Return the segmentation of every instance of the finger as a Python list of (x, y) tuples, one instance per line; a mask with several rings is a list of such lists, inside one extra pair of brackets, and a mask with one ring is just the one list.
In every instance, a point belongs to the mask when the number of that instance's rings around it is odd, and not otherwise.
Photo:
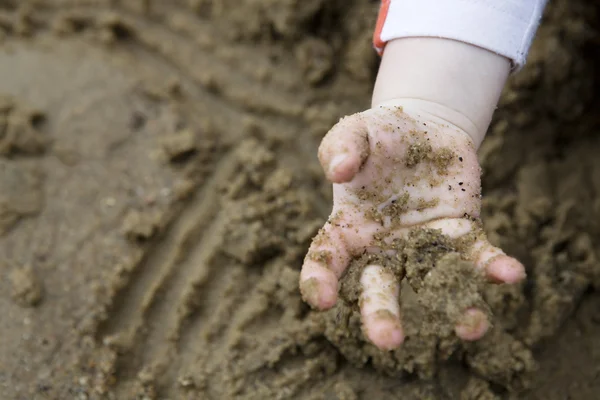
[(479, 309), (472, 308), (467, 310), (455, 328), (455, 331), (458, 337), (467, 341), (473, 341), (481, 339), (489, 329), (490, 325), (487, 315)]
[(360, 299), (360, 306), (364, 333), (374, 345), (383, 350), (391, 350), (400, 346), (404, 339), (404, 334), (400, 320), (400, 310), (398, 297), (400, 288), (399, 284), (392, 273), (380, 266), (370, 265), (364, 269), (361, 278), (362, 291)]
[[(470, 251), (471, 257), (476, 266), (485, 272), (489, 279), (498, 283), (507, 283), (512, 284), (520, 282), (526, 277), (525, 268), (519, 261), (507, 255), (499, 248), (492, 245), (483, 233), (472, 245)], [(473, 231), (473, 222), (464, 219), (455, 218), (444, 220), (438, 220), (427, 225), (428, 228), (441, 230), (443, 234), (453, 238), (458, 238), (470, 233)]]
[(342, 183), (351, 181), (358, 172), (368, 156), (369, 152), (368, 134), (364, 119), (359, 115), (354, 115), (343, 118), (331, 129), (323, 139), (319, 148), (319, 159), (328, 179), (334, 183)]
[(495, 282), (513, 284), (522, 281), (526, 276), (525, 268), (519, 261), (505, 254), (501, 249), (490, 244), (487, 238), (483, 237), (477, 240), (473, 246), (472, 252), (474, 261), (477, 267), (485, 271), (488, 277)]
[(337, 300), (338, 280), (348, 265), (350, 260), (350, 256), (345, 243), (341, 236), (340, 232), (330, 224), (326, 224), (314, 238), (303, 264), (300, 276), (300, 290), (304, 300), (312, 306), (320, 310), (331, 308)]

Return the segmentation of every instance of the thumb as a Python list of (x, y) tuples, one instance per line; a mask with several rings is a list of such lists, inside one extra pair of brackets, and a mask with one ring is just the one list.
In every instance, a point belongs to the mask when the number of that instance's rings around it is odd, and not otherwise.
[(369, 155), (369, 147), (368, 132), (364, 118), (364, 114), (361, 113), (342, 118), (327, 134), (323, 139), (319, 148), (318, 156), (327, 178), (334, 183), (343, 183), (351, 181), (358, 172)]

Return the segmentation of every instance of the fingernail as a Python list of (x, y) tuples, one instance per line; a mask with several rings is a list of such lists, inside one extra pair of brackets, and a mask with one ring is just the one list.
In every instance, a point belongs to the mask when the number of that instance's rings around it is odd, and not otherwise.
[(334, 176), (336, 167), (345, 161), (348, 156), (348, 154), (343, 153), (335, 156), (330, 163), (329, 168), (329, 174)]

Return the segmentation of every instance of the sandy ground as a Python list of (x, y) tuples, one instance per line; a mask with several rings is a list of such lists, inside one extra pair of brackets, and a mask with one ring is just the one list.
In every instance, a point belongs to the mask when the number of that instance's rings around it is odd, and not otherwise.
[(0, 1), (0, 306), (0, 399), (504, 399), (596, 399), (600, 397), (600, 267), (597, 259), (600, 234), (600, 127), (598, 85), (599, 8), (581, 0), (555, 0), (550, 4), (524, 71), (511, 78), (480, 154), (484, 173), (484, 222), (491, 241), (526, 263), (529, 280), (519, 287), (487, 287), (482, 295), (494, 314), (495, 329), (480, 342), (471, 346), (430, 334), (418, 324), (423, 312), (417, 307), (406, 307), (408, 340), (400, 350), (383, 354), (362, 339), (354, 310), (338, 306), (326, 314), (313, 312), (302, 302), (296, 284), (306, 248), (330, 211), (331, 194), (319, 168), (315, 152), (321, 137), (342, 116), (368, 108), (377, 62), (369, 41), (379, 2), (330, 0), (94, 0)]

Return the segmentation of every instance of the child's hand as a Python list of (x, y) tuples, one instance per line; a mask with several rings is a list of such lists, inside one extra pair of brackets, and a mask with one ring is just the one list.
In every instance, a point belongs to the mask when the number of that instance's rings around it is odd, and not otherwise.
[[(329, 309), (337, 300), (338, 282), (352, 258), (366, 251), (373, 253), (382, 252), (381, 243), (390, 244), (394, 238), (404, 237), (411, 228), (426, 228), (439, 229), (448, 236), (456, 238), (469, 234), (476, 235), (476, 240), (462, 252), (463, 257), (473, 262), (475, 268), (481, 268), (491, 280), (497, 282), (514, 283), (524, 279), (525, 273), (523, 265), (489, 243), (478, 223), (480, 214), (480, 170), (473, 141), (464, 131), (426, 112), (405, 109), (393, 104), (387, 104), (345, 118), (333, 127), (323, 140), (319, 149), (319, 158), (328, 179), (334, 183), (334, 203), (332, 213), (328, 221), (313, 241), (301, 271), (300, 286), (304, 299), (317, 309)], [(381, 349), (392, 349), (399, 346), (404, 338), (400, 320), (400, 311), (398, 299), (400, 283), (389, 271), (377, 265), (369, 265), (364, 270), (361, 280), (363, 290), (360, 303), (363, 326), (368, 338)], [(484, 335), (490, 325), (484, 312), (470, 308), (456, 327), (456, 334), (464, 340), (477, 340)]]

